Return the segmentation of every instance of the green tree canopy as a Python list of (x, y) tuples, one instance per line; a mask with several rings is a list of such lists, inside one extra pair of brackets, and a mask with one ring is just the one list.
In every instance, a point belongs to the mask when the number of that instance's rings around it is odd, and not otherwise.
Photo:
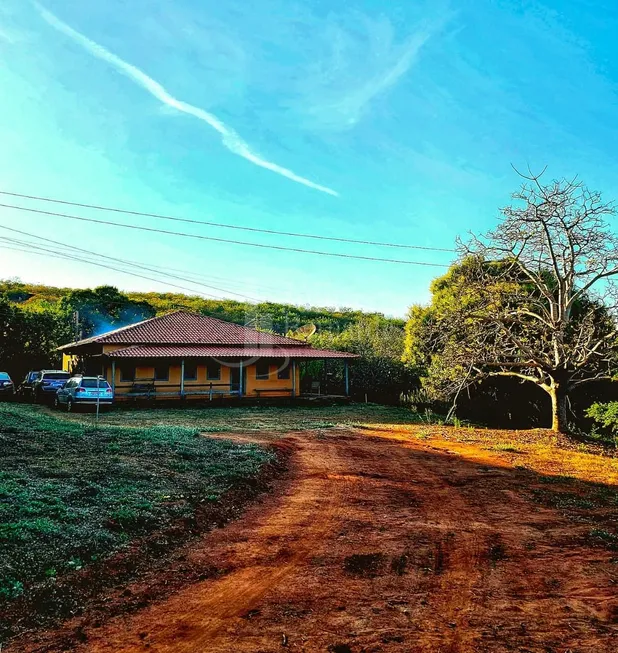
[(93, 289), (78, 289), (70, 291), (60, 299), (59, 310), (69, 316), (76, 315), (76, 326), (79, 332), (75, 334), (77, 338), (87, 337), (101, 333), (155, 316), (155, 311), (151, 305), (143, 301), (134, 301), (114, 287), (110, 286), (103, 286)]

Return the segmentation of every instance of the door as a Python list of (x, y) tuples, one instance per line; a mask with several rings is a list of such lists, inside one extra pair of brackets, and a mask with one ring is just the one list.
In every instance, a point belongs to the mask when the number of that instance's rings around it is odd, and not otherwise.
[[(240, 366), (234, 363), (233, 366), (230, 366), (230, 388), (231, 392), (237, 393), (240, 389), (240, 381), (241, 379)], [(246, 393), (247, 381), (247, 369), (243, 365), (242, 372), (242, 394)]]

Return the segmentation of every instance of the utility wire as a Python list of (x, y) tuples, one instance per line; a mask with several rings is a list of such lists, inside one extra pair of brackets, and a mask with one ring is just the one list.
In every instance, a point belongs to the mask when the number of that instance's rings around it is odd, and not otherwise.
[[(159, 268), (155, 268), (143, 265), (134, 261), (113, 257), (89, 250), (69, 245), (31, 233), (0, 225), (0, 229), (35, 238), (68, 249), (120, 263), (151, 272), (174, 279), (191, 283), (200, 286), (240, 297), (252, 301), (258, 301), (257, 299), (222, 288), (184, 277), (164, 272)], [(32, 245), (26, 241), (15, 241), (21, 244)]]
[[(239, 285), (243, 286), (246, 284), (224, 277), (208, 276), (189, 270), (159, 265), (154, 269), (133, 261), (111, 257), (89, 250), (82, 249), (53, 240), (44, 238), (38, 235), (0, 225), (0, 229), (8, 230), (23, 235), (31, 237), (60, 246), (66, 249), (70, 249), (79, 251), (96, 256), (120, 262), (132, 266), (154, 271), (158, 274), (170, 276), (179, 280), (185, 281), (238, 296), (245, 299), (258, 302), (262, 300), (243, 294), (233, 292), (226, 288), (222, 288), (204, 283), (201, 281), (212, 282), (224, 282), (227, 284)], [(277, 290), (274, 287), (251, 285), (252, 288), (264, 290), (270, 292)], [(183, 277), (168, 275), (168, 271), (183, 273)], [(28, 241), (14, 241), (29, 245)]]
[(137, 216), (147, 217), (184, 223), (201, 225), (278, 235), (348, 243), (387, 247), (431, 251), (447, 252), (454, 253), (453, 249), (373, 241), (324, 236), (322, 235), (272, 230), (207, 221), (176, 217), (160, 214), (135, 211), (98, 205), (74, 202), (66, 200), (23, 194), (0, 190), (0, 194), (15, 197), (77, 207)]
[[(121, 263), (128, 266), (152, 272), (167, 277), (215, 290), (234, 295), (247, 300), (254, 301), (260, 301), (255, 298), (242, 294), (233, 292), (229, 290), (176, 275), (172, 275), (157, 268), (148, 267), (129, 260), (121, 259), (104, 255), (92, 251), (66, 245), (62, 243), (24, 232), (6, 227), (0, 225), (0, 229), (5, 229), (40, 239), (47, 242), (83, 253)], [(28, 246), (38, 246), (39, 244), (14, 239), (0, 238), (0, 240), (4, 240), (18, 244)]]
[[(119, 268), (89, 260), (84, 258), (80, 258), (69, 254), (61, 254), (63, 258), (76, 261), (119, 272), (135, 277), (159, 283), (163, 283), (169, 286), (173, 287), (193, 293), (197, 293), (215, 299), (221, 299), (221, 297), (197, 291), (195, 288), (190, 288), (170, 283), (164, 280), (150, 277)], [(48, 252), (40, 255), (49, 256), (50, 252), (54, 258), (58, 258), (58, 252), (34, 245), (29, 246), (35, 250), (28, 253), (38, 254), (41, 252)]]
[(86, 222), (142, 231), (202, 240), (249, 246), (259, 248), (310, 254), (340, 258), (399, 264), (446, 268), (450, 266), (444, 264), (402, 260), (347, 254), (311, 250), (233, 240), (224, 239), (183, 232), (178, 232), (147, 227), (120, 223), (53, 212), (13, 205), (0, 204), (0, 207), (39, 214)]
[(210, 283), (225, 283), (226, 287), (230, 287), (234, 286), (244, 288), (249, 288), (266, 292), (272, 292), (281, 289), (276, 287), (256, 284), (253, 280), (240, 277), (233, 279), (229, 277), (223, 277), (219, 276), (202, 274), (197, 271), (188, 270), (184, 267), (183, 269), (157, 264), (157, 269), (166, 274), (168, 271), (181, 273), (185, 277), (189, 278), (192, 281), (204, 281)]
[(70, 257), (60, 254), (47, 254), (32, 250), (21, 247), (17, 247), (5, 245), (0, 245), (0, 249), (20, 252), (29, 254), (33, 254), (43, 256), (49, 258), (54, 258), (60, 260), (70, 260)]

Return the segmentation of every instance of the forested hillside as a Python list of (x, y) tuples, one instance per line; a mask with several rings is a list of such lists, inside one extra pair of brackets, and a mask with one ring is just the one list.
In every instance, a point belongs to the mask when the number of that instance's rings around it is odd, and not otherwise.
[[(283, 333), (308, 323), (315, 324), (318, 329), (339, 332), (363, 318), (368, 317), (403, 328), (404, 319), (388, 318), (380, 313), (368, 313), (347, 308), (301, 306), (268, 302), (258, 304), (227, 299), (209, 299), (177, 293), (154, 293), (129, 292), (121, 294), (133, 302), (148, 304), (153, 310), (155, 315), (179, 309), (184, 309), (242, 324), (254, 321), (258, 327)], [(78, 290), (4, 280), (0, 282), (0, 295), (4, 295), (11, 302), (23, 308), (36, 311), (59, 307), (62, 301), (66, 304), (74, 304), (74, 300), (91, 290)]]

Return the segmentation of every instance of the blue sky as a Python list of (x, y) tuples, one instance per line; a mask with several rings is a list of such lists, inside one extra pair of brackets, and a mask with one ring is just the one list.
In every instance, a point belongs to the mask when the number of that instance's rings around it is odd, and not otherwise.
[[(576, 174), (609, 199), (617, 198), (618, 92), (618, 6), (609, 0), (527, 2), (478, 0), (401, 3), (360, 0), (339, 5), (323, 1), (257, 0), (253, 2), (196, 0), (47, 0), (42, 6), (23, 0), (2, 0), (0, 14), (0, 189), (247, 226), (436, 247), (452, 247), (457, 235), (488, 229), (519, 182), (510, 165), (540, 169), (548, 164), (551, 177)], [(254, 298), (313, 305), (358, 307), (403, 316), (410, 303), (427, 301), (429, 282), (443, 269), (331, 258), (136, 232), (0, 208), (0, 224), (152, 266), (168, 266), (204, 276), (201, 282)], [(0, 276), (80, 287), (111, 282), (123, 289), (172, 290), (171, 281), (154, 282), (73, 261), (61, 261), (0, 248)], [(450, 254), (305, 240), (99, 214), (80, 208), (80, 215), (239, 240), (448, 265)], [(231, 295), (194, 285), (196, 294)], [(0, 201), (35, 207), (31, 201)]]

